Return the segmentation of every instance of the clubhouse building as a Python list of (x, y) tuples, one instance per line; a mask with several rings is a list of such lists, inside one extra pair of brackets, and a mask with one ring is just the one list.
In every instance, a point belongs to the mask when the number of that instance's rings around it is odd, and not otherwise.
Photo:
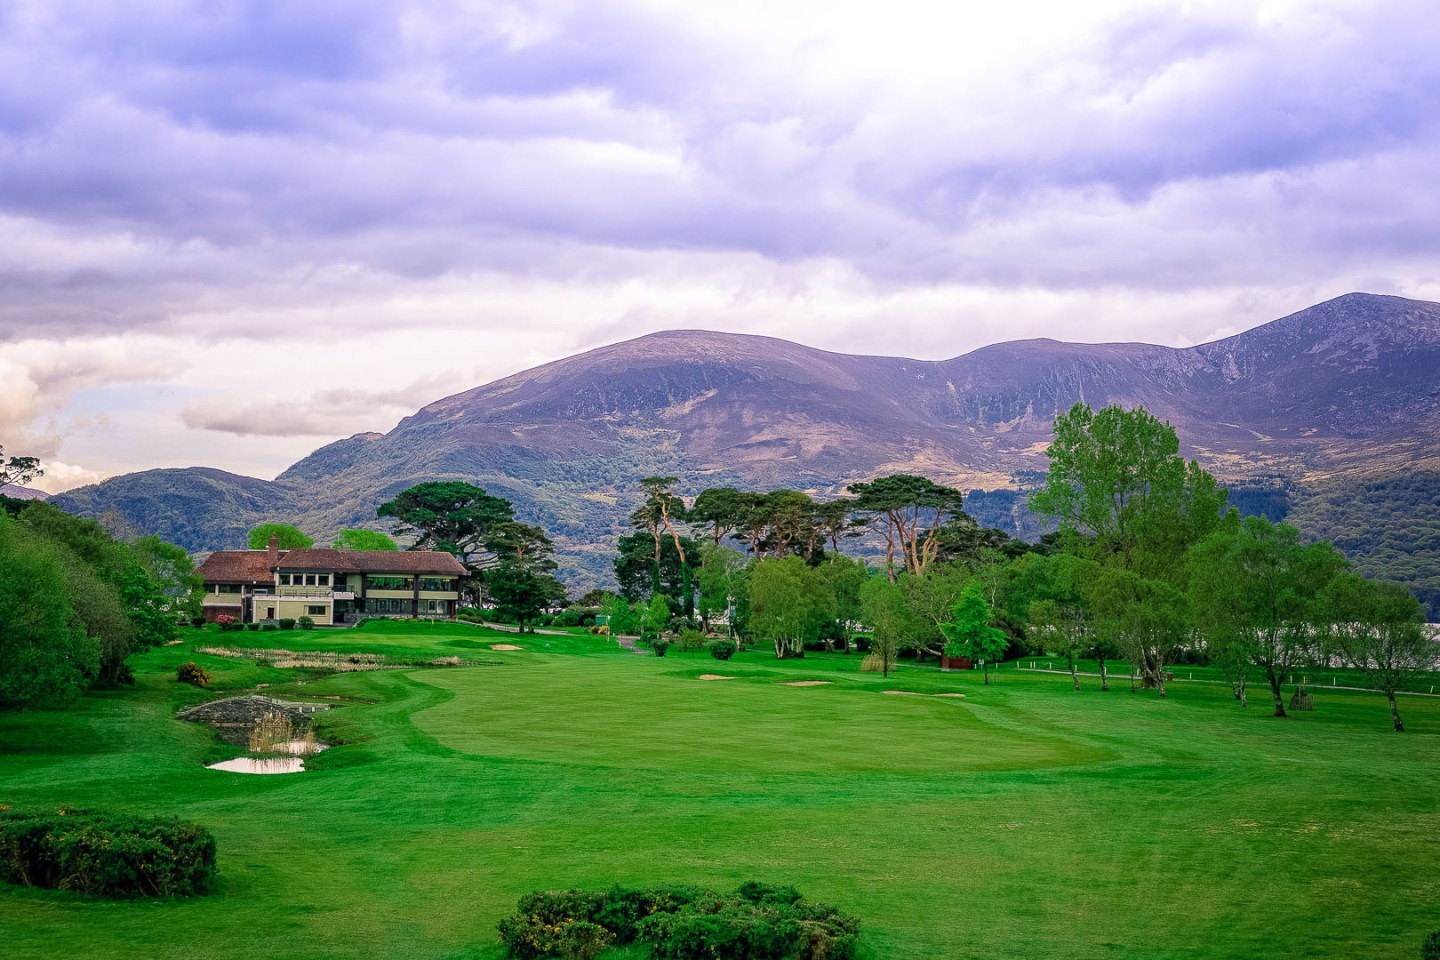
[(459, 602), (458, 581), (467, 571), (451, 553), (431, 551), (383, 551), (312, 549), (281, 550), (273, 537), (267, 550), (217, 551), (196, 568), (204, 583), (203, 612), (208, 623), (226, 614), (243, 623), (309, 616), (318, 626), (351, 622), (361, 615), (401, 617), (454, 617)]

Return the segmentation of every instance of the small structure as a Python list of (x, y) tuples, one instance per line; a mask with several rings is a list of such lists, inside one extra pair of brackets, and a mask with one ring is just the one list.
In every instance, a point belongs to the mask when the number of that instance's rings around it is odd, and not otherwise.
[(974, 670), (974, 663), (970, 658), (961, 656), (952, 656), (942, 653), (940, 670), (943, 672), (949, 672), (953, 670)]

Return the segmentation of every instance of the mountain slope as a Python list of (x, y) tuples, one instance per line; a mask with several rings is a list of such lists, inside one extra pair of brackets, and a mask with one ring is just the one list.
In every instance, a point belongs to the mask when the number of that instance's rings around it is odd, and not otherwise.
[(590, 351), (431, 403), (386, 434), (363, 434), (322, 447), (269, 483), (200, 469), (136, 473), (55, 498), (68, 509), (92, 514), (112, 509), (195, 550), (234, 546), (244, 528), (262, 518), (295, 521), (322, 540), (342, 527), (373, 520), (375, 506), (415, 481), (466, 478), (514, 501), (521, 515), (549, 528), (576, 565), (598, 578), (642, 476), (680, 475), (684, 493), (721, 482), (754, 487), (788, 485), (833, 494), (850, 482), (889, 472), (918, 472), (965, 488), (1007, 486), (1016, 471), (1043, 470), (1052, 419), (1075, 403), (1142, 405), (1176, 425), (1187, 452), (1225, 479), (1277, 473), (1303, 478), (1397, 466), (1440, 454), (1440, 304), (1353, 293), (1218, 342), (1182, 349), (1140, 344), (1073, 344), (1041, 339), (994, 345), (951, 360), (927, 361), (830, 353), (771, 338), (695, 331), (669, 331)]

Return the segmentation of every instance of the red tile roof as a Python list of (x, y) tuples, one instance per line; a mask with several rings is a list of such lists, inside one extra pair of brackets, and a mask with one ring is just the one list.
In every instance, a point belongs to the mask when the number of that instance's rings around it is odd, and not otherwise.
[(274, 578), (270, 563), (270, 556), (267, 550), (244, 550), (240, 551), (217, 551), (204, 560), (195, 571), (203, 580), (211, 582), (243, 582), (248, 583), (273, 582)]
[(298, 549), (290, 551), (282, 557), (276, 569), (286, 571), (298, 570), (373, 573), (439, 574), (459, 576), (467, 571), (452, 554), (435, 551), (383, 551), (316, 549)]

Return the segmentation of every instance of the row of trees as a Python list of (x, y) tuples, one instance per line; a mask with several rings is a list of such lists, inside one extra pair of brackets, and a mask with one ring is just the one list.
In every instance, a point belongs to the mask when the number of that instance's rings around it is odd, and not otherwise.
[[(1395, 729), (1403, 729), (1394, 694), (1433, 664), (1435, 647), (1425, 632), (1421, 607), (1404, 587), (1360, 578), (1331, 544), (1303, 544), (1296, 529), (1258, 517), (1241, 518), (1213, 476), (1181, 456), (1175, 430), (1142, 409), (1093, 409), (1081, 403), (1057, 419), (1049, 473), (1029, 501), (1056, 531), (1037, 544), (1019, 544), (998, 531), (982, 530), (963, 512), (960, 491), (904, 474), (849, 487), (851, 498), (819, 503), (796, 491), (749, 493), (721, 487), (702, 491), (689, 507), (673, 491), (675, 477), (649, 478), (615, 564), (622, 594), (659, 620), (658, 597), (671, 615), (709, 618), (723, 611), (750, 639), (774, 645), (777, 657), (795, 656), (817, 642), (846, 643), (862, 624), (885, 670), (902, 654), (964, 656), (987, 665), (1010, 649), (1048, 652), (1066, 658), (1077, 690), (1079, 660), (1098, 660), (1102, 689), (1109, 689), (1107, 663), (1122, 659), (1130, 666), (1130, 684), (1165, 695), (1168, 672), (1180, 656), (1216, 663), (1226, 672), (1242, 705), (1252, 678), (1264, 681), (1277, 716), (1286, 715), (1282, 688), (1309, 665), (1343, 663), (1362, 671), (1389, 698)], [(840, 553), (843, 544), (870, 551), (870, 562)]]
[(173, 640), (182, 621), (199, 614), (200, 584), (186, 551), (152, 536), (118, 541), (97, 521), (71, 516), (42, 501), (0, 498), (0, 709), (64, 705), (86, 688), (132, 681), (125, 661), (133, 652)]

